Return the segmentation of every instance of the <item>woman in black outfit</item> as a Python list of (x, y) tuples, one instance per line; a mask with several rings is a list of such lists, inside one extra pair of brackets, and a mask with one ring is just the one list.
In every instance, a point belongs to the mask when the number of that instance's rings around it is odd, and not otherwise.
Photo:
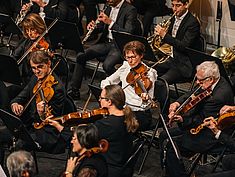
[(108, 164), (108, 177), (122, 177), (122, 167), (125, 163), (130, 155), (130, 152), (132, 148), (132, 134), (136, 131), (138, 127), (138, 123), (134, 116), (133, 112), (131, 110), (128, 106), (125, 106), (125, 95), (122, 88), (118, 85), (107, 85), (102, 91), (100, 97), (100, 104), (102, 108), (107, 108), (109, 112), (109, 116), (103, 119), (96, 121), (95, 124), (98, 128), (100, 137), (108, 140), (109, 144), (109, 149), (104, 155)]

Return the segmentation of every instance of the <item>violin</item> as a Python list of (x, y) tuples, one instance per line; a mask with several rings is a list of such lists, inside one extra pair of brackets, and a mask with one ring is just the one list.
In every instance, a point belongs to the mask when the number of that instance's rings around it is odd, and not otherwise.
[(147, 93), (147, 92), (152, 86), (152, 81), (147, 77), (148, 67), (141, 63), (136, 66), (136, 67), (131, 69), (126, 78), (127, 83), (134, 87), (135, 91), (136, 94), (140, 96), (143, 93)]
[(200, 102), (205, 98), (209, 96), (209, 94), (210, 96), (212, 92), (211, 89), (207, 89), (205, 90), (201, 93), (195, 96), (193, 93), (190, 97), (189, 103), (188, 101), (185, 105), (181, 106), (176, 110), (175, 115), (179, 114), (182, 115), (186, 113), (193, 108)]
[[(88, 123), (95, 122), (95, 121), (100, 119), (104, 117), (103, 116), (109, 115), (109, 113), (107, 109), (103, 108), (98, 108), (100, 109), (94, 109), (94, 110), (81, 113), (82, 112), (77, 112), (69, 113), (69, 114), (58, 117), (53, 117), (49, 119), (52, 120), (58, 121), (62, 124), (68, 123), (66, 124), (71, 125), (77, 125), (83, 123)], [(39, 123), (35, 123), (33, 128), (40, 129), (46, 125), (50, 124), (48, 123), (50, 122), (46, 119)]]
[[(235, 112), (228, 112), (230, 113), (226, 113), (215, 119), (216, 122), (217, 120), (217, 125), (218, 129), (223, 130), (223, 129), (231, 127), (234, 123), (235, 125)], [(203, 123), (198, 126), (198, 127), (190, 129), (190, 133), (196, 135), (194, 134), (198, 134), (207, 124), (208, 123), (204, 122)]]
[(54, 95), (54, 90), (52, 86), (59, 83), (55, 80), (54, 76), (50, 74), (50, 75), (47, 76), (45, 80), (37, 82), (33, 89), (33, 94), (34, 94), (39, 90), (35, 97), (36, 97), (36, 103), (43, 101), (45, 102), (44, 111), (44, 113), (41, 117), (40, 115), (41, 120), (43, 120), (47, 117), (51, 115), (51, 111), (50, 108), (47, 108), (46, 110), (46, 105), (51, 99)]
[(44, 36), (43, 39), (42, 37), (40, 41), (39, 39), (39, 42), (31, 49), (32, 51), (43, 50), (48, 50), (49, 48), (49, 43), (45, 40)]

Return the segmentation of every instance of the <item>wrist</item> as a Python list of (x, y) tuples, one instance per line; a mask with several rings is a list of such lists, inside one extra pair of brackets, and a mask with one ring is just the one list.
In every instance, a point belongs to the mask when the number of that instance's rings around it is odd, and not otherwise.
[(72, 172), (68, 171), (66, 171), (65, 170), (64, 175), (68, 176), (66, 175), (71, 175), (72, 177)]

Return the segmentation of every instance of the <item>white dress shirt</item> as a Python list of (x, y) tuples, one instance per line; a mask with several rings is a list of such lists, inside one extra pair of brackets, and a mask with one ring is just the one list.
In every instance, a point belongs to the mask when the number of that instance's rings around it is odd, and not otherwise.
[[(133, 112), (134, 111), (143, 111), (149, 108), (149, 105), (147, 105), (142, 101), (141, 97), (136, 94), (134, 89), (131, 85), (127, 86), (130, 83), (127, 83), (126, 78), (131, 68), (128, 63), (127, 61), (124, 61), (122, 66), (114, 73), (110, 76), (106, 78), (107, 79), (101, 81), (101, 88), (103, 88), (107, 85), (116, 84), (120, 84), (118, 83), (122, 82), (122, 88), (125, 88), (124, 91), (126, 98), (126, 105), (130, 106)], [(157, 72), (155, 69), (151, 68), (150, 68), (147, 74), (147, 77), (151, 80), (153, 84), (149, 91), (148, 90), (148, 94), (152, 99), (154, 95), (154, 84), (157, 79)]]

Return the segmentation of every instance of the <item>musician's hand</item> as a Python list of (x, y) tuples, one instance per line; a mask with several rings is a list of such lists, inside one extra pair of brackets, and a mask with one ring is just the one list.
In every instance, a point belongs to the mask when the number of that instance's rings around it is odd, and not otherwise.
[(180, 103), (179, 102), (175, 102), (171, 104), (170, 103), (169, 112), (169, 116), (171, 113), (175, 113), (176, 109), (180, 106)]
[(22, 112), (24, 108), (23, 106), (17, 103), (13, 103), (12, 105), (11, 103), (11, 108), (14, 114), (15, 113), (16, 115), (20, 115)]
[(165, 36), (167, 32), (166, 28), (164, 28), (159, 25), (158, 24), (155, 28), (155, 33), (161, 37), (164, 38), (164, 36)]
[(235, 111), (235, 106), (230, 106), (227, 105), (223, 106), (220, 110), (220, 115), (230, 112)]
[(23, 5), (21, 9), (21, 11), (28, 11), (30, 7), (30, 3), (27, 3)]
[(98, 20), (106, 24), (110, 25), (112, 21), (104, 12), (101, 12), (98, 17)]
[(217, 134), (219, 130), (217, 126), (217, 124), (216, 120), (212, 117), (209, 117), (205, 119), (204, 118), (203, 125), (209, 128), (210, 130), (211, 128), (211, 131), (215, 134)]
[(43, 7), (44, 7), (48, 4), (46, 3), (42, 0), (32, 0), (32, 2), (35, 2), (38, 6)]
[(149, 100), (149, 96), (148, 93), (141, 93), (141, 98), (144, 102), (145, 101)]
[(96, 25), (94, 20), (92, 20), (87, 26), (87, 30), (93, 29), (95, 26)]
[(48, 124), (54, 127), (60, 132), (64, 129), (64, 126), (63, 126), (57, 121), (50, 119), (54, 117), (53, 115), (46, 118), (46, 122), (47, 121), (50, 123)]
[[(46, 109), (47, 109), (47, 105), (44, 104), (46, 104), (45, 101), (39, 101), (41, 102), (37, 103), (37, 111), (39, 115), (40, 116), (44, 114)], [(46, 106), (46, 107), (45, 108), (45, 106)]]
[(67, 162), (66, 172), (67, 170), (67, 172), (71, 172), (72, 173), (75, 168), (78, 164), (80, 162), (77, 162), (78, 158), (79, 157), (70, 157)]

